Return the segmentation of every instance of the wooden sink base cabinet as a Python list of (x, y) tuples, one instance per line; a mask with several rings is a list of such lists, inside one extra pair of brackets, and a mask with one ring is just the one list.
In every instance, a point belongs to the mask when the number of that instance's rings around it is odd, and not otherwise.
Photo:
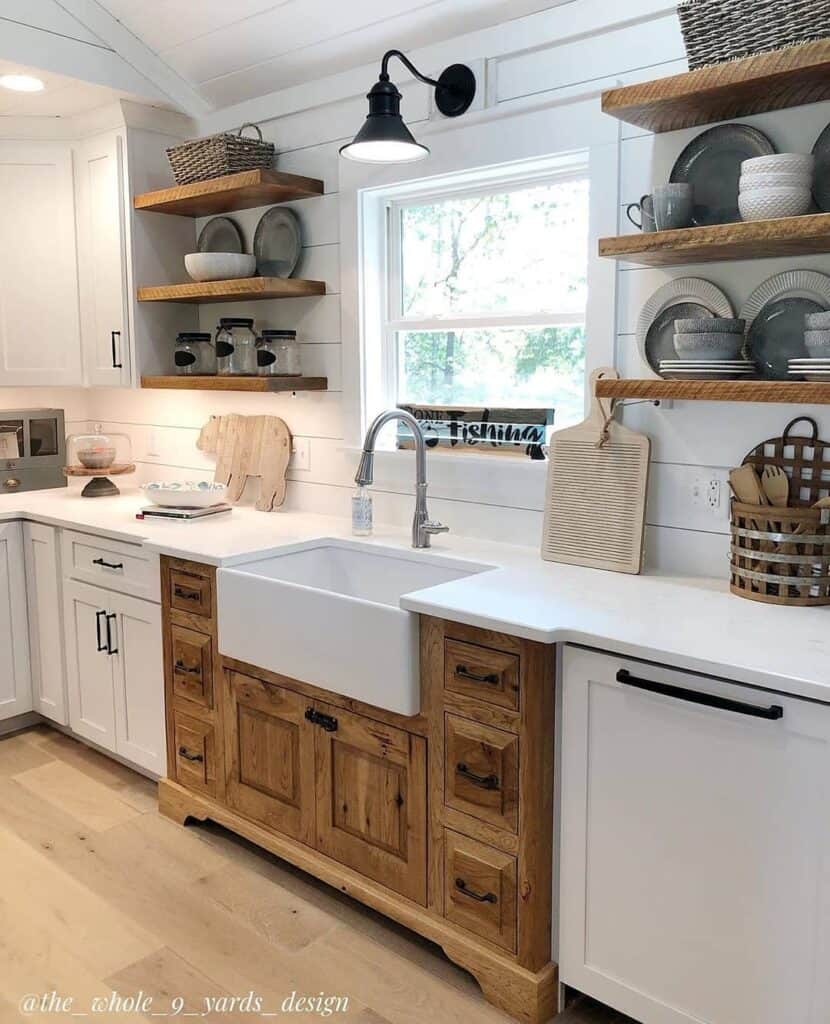
[(177, 822), (211, 819), (440, 945), (448, 957), (474, 975), (488, 1000), (520, 1021), (542, 1024), (558, 1012), (557, 966), (551, 962), (554, 716), (553, 647), (428, 617), (421, 619), (422, 712), (416, 717), (403, 717), (219, 655), (217, 644), (216, 577), (213, 567), (170, 558), (161, 559), (168, 772), (159, 787), (161, 812)]

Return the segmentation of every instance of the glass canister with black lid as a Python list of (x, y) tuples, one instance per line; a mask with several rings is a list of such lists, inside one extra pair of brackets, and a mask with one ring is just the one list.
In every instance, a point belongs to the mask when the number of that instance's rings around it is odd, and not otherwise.
[(250, 318), (228, 317), (219, 320), (216, 337), (216, 350), (218, 375), (243, 376), (257, 376), (256, 338), (253, 328), (254, 319)]
[(207, 332), (180, 332), (177, 337), (174, 358), (176, 373), (180, 375), (213, 375), (217, 374), (216, 355), (211, 334)]
[(299, 347), (296, 330), (267, 329), (262, 331), (257, 343), (257, 355), (258, 371), (260, 376), (300, 376), (302, 372)]

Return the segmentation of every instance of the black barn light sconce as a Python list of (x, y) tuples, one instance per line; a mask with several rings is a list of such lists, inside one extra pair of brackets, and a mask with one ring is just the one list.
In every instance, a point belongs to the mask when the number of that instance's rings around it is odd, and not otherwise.
[(352, 141), (339, 150), (343, 156), (356, 161), (379, 163), (409, 162), (426, 158), (430, 149), (416, 141), (402, 119), (400, 112), (401, 94), (389, 78), (388, 65), (391, 57), (397, 57), (416, 79), (435, 88), (435, 101), (437, 109), (447, 117), (456, 117), (466, 112), (474, 100), (476, 92), (476, 79), (471, 69), (464, 64), (454, 64), (446, 68), (436, 80), (421, 74), (401, 51), (392, 49), (383, 56), (379, 79), (367, 95), (369, 102), (369, 113), (363, 126)]

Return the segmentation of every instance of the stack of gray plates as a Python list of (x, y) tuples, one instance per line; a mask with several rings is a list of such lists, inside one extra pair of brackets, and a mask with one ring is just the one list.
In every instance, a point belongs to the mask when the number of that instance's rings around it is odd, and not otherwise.
[(788, 376), (792, 379), (798, 379), (810, 381), (830, 381), (830, 358), (793, 358), (788, 361)]

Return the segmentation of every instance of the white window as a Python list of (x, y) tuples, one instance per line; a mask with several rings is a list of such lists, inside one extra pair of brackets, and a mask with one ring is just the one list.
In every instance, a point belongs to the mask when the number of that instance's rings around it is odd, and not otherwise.
[(449, 190), (412, 192), (387, 200), (387, 288), (381, 344), (382, 388), (387, 404), (523, 408), (553, 408), (556, 429), (580, 421), (584, 417), (585, 317), (587, 294), (589, 196), (587, 168), (570, 166), (566, 171), (539, 173), (523, 179), (475, 180), (470, 176)]

